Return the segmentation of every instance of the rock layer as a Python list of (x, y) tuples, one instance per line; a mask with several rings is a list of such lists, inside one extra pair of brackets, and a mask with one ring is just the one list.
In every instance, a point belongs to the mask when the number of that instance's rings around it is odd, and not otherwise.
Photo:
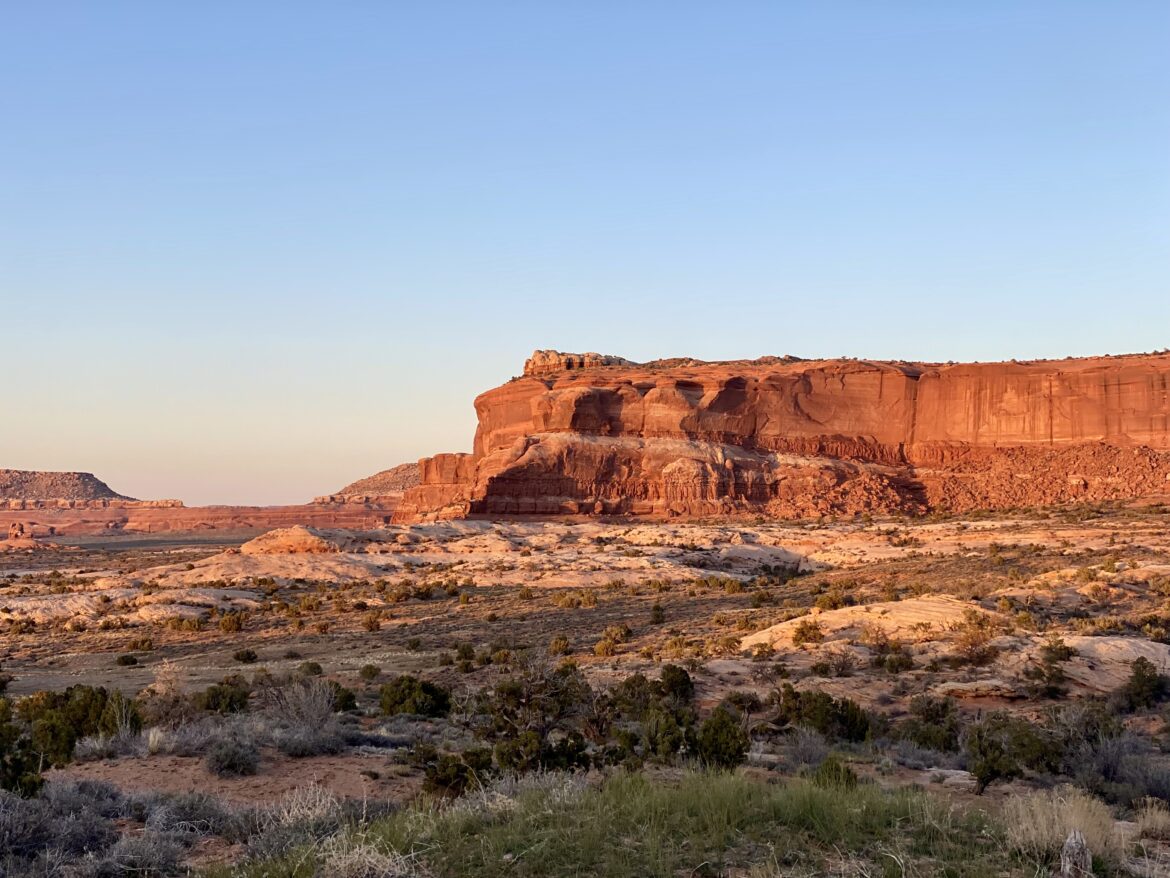
[(617, 357), (537, 351), (525, 366), (525, 375), (477, 397), (478, 426), (472, 454), (442, 454), (419, 461), (420, 485), (407, 490), (396, 513), (396, 521), (506, 514), (622, 514), (672, 516), (753, 513), (786, 518), (866, 512), (964, 511), (1146, 496), (1170, 491), (1170, 354), (1043, 361), (955, 365), (847, 360), (803, 361), (791, 357), (712, 363), (683, 359), (634, 364)]

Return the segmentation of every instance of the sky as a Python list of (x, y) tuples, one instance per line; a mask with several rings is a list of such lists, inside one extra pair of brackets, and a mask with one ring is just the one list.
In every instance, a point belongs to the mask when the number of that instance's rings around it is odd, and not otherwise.
[(1060, 0), (725, 2), (464, 2), (73, 2), (5, 3), (0, 34), (0, 330), (5, 378), (0, 397), (0, 467), (92, 471), (121, 493), (197, 503), (298, 503), (384, 468), (437, 451), (471, 450), (475, 395), (518, 374), (533, 348), (608, 352), (640, 361), (673, 355), (717, 359), (778, 355), (980, 361), (1159, 350), (1170, 342), (1170, 3)]

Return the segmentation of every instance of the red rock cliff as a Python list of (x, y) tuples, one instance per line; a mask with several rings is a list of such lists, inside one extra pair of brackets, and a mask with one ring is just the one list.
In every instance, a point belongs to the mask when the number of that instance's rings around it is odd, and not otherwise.
[(636, 365), (616, 357), (538, 351), (527, 363), (524, 375), (475, 399), (479, 422), (472, 455), (441, 455), (420, 461), (421, 484), (407, 491), (396, 515), (401, 521), (469, 515), (596, 513), (697, 516), (749, 512), (788, 518), (830, 513), (954, 510), (1042, 505), (1081, 500), (1136, 497), (1170, 491), (1170, 354), (1050, 361), (949, 365), (844, 360), (810, 361), (781, 358), (712, 363), (681, 359)]

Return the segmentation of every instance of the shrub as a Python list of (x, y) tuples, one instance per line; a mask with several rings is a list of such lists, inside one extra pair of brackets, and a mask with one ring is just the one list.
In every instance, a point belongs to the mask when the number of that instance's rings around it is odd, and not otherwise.
[(302, 677), (319, 676), (324, 673), (323, 668), (320, 663), (313, 661), (307, 661), (300, 664), (296, 669), (296, 673)]
[(15, 713), (28, 729), (31, 745), (51, 765), (63, 765), (71, 759), (77, 741), (85, 737), (101, 734), (112, 735), (126, 727), (135, 732), (141, 728), (141, 719), (135, 706), (119, 692), (109, 693), (103, 688), (75, 684), (62, 692), (40, 691), (20, 700), (15, 707)]
[(402, 714), (413, 714), (433, 717), (444, 716), (450, 711), (450, 693), (439, 685), (407, 675), (401, 675), (382, 687), (380, 693), (380, 703), (382, 712), (387, 715)]
[(665, 611), (663, 607), (660, 603), (656, 602), (651, 609), (650, 620), (650, 624), (655, 625), (659, 625), (665, 623), (666, 619)]
[(307, 727), (303, 726), (283, 729), (275, 736), (276, 747), (284, 754), (293, 758), (299, 758), (340, 753), (345, 747), (345, 743), (335, 723), (330, 722), (322, 726)]
[(1024, 671), (1024, 677), (1029, 680), (1028, 691), (1033, 697), (1056, 698), (1064, 696), (1067, 692), (1066, 682), (1067, 676), (1062, 665), (1076, 655), (1076, 650), (1068, 646), (1058, 635), (1052, 634), (1039, 649), (1039, 660), (1029, 665)]
[(822, 627), (818, 621), (813, 619), (802, 619), (795, 627), (792, 634), (792, 639), (794, 646), (801, 646), (807, 644), (817, 644), (824, 641), (825, 635)]
[(730, 769), (742, 763), (746, 757), (749, 745), (747, 734), (733, 716), (724, 708), (718, 706), (700, 726), (697, 737), (698, 755), (705, 765), (719, 769)]
[(7, 790), (26, 797), (33, 795), (39, 790), (43, 782), (40, 772), (42, 760), (26, 731), (13, 721), (10, 702), (0, 697), (0, 790)]
[(1130, 677), (1117, 693), (1116, 700), (1123, 709), (1131, 711), (1145, 707), (1151, 707), (1165, 700), (1170, 689), (1170, 678), (1159, 672), (1152, 662), (1144, 657), (1139, 657), (1131, 663)]
[(547, 651), (550, 656), (564, 656), (570, 654), (571, 650), (569, 639), (562, 635), (557, 635), (550, 640), (548, 646)]
[(998, 650), (992, 643), (996, 633), (994, 621), (990, 616), (969, 610), (965, 612), (963, 621), (954, 627), (955, 663), (979, 666), (988, 664), (996, 658)]
[(357, 700), (356, 693), (352, 690), (334, 681), (328, 681), (328, 685), (332, 696), (332, 710), (336, 712), (343, 712), (357, 709)]
[(668, 664), (663, 666), (660, 674), (659, 685), (663, 695), (683, 704), (688, 704), (694, 698), (694, 684), (689, 674), (685, 669), (673, 664)]
[(116, 657), (115, 664), (119, 666), (135, 666), (139, 664), (138, 660), (134, 655), (128, 654), (123, 654)]
[(473, 784), (482, 785), (492, 769), (492, 751), (486, 748), (472, 748), (460, 754), (441, 754), (427, 761), (424, 767), (424, 790), (450, 796), (460, 796)]
[(824, 736), (814, 730), (802, 727), (796, 727), (787, 737), (788, 748), (790, 752), (789, 758), (792, 763), (799, 766), (817, 766), (829, 755), (829, 748)]
[(607, 638), (599, 641), (595, 644), (594, 651), (595, 655), (601, 657), (611, 657), (617, 654), (617, 642)]
[(227, 612), (220, 616), (219, 627), (222, 633), (237, 633), (243, 630), (245, 619), (245, 615), (240, 612)]
[(813, 784), (824, 789), (837, 790), (845, 790), (854, 789), (858, 783), (858, 777), (852, 769), (835, 755), (830, 755), (822, 761), (810, 775), (810, 779)]
[(526, 730), (515, 736), (498, 742), (495, 747), (495, 758), (502, 770), (518, 773), (523, 773), (537, 769), (540, 763), (541, 741), (539, 734), (532, 730)]
[(181, 848), (179, 844), (168, 837), (159, 833), (147, 832), (137, 836), (126, 836), (120, 839), (93, 865), (91, 873), (96, 878), (111, 878), (124, 875), (157, 876), (174, 874), (178, 869)]
[(755, 692), (748, 690), (735, 690), (728, 693), (723, 702), (743, 714), (751, 714), (759, 711), (763, 706), (763, 702)]
[(959, 748), (961, 725), (955, 701), (949, 698), (938, 698), (926, 695), (919, 695), (911, 699), (909, 707), (910, 716), (895, 729), (898, 738), (911, 741), (919, 747), (935, 751), (957, 752)]
[(913, 659), (909, 652), (900, 646), (896, 649), (892, 650), (881, 659), (881, 665), (889, 674), (898, 674), (913, 669), (914, 665)]
[(805, 726), (819, 732), (829, 738), (856, 742), (865, 740), (871, 732), (871, 717), (855, 702), (846, 698), (837, 699), (820, 690), (798, 691), (790, 683), (785, 683), (780, 692), (778, 702), (778, 718), (782, 723)]
[(581, 768), (588, 768), (590, 760), (587, 754), (587, 745), (583, 737), (575, 732), (554, 740), (543, 739), (535, 730), (527, 730), (517, 735), (498, 742), (495, 748), (495, 757), (501, 769), (518, 774), (539, 770), (552, 771), (565, 771)]
[(359, 670), (359, 675), (363, 680), (372, 681), (378, 678), (381, 673), (381, 669), (379, 666), (372, 664), (364, 664)]
[(254, 775), (257, 771), (259, 764), (259, 750), (254, 742), (240, 735), (227, 735), (213, 742), (208, 750), (205, 761), (208, 770), (220, 777), (232, 777)]
[(382, 615), (380, 611), (374, 610), (365, 614), (362, 619), (363, 628), (367, 631), (372, 632), (376, 632), (381, 629)]
[(647, 754), (666, 759), (685, 749), (690, 749), (693, 743), (693, 730), (674, 713), (660, 708), (654, 708), (648, 714), (643, 725)]
[(249, 648), (238, 650), (233, 653), (233, 659), (237, 662), (244, 664), (248, 664), (255, 663), (258, 659), (258, 655), (255, 650)]
[(1051, 770), (1058, 767), (1059, 754), (1052, 741), (1028, 723), (1002, 712), (992, 712), (980, 721), (969, 726), (965, 729), (963, 743), (968, 769), (976, 779), (976, 792), (981, 794), (990, 783), (998, 779), (1009, 779), (1021, 776), (1025, 770)]
[(97, 725), (97, 733), (106, 736), (112, 736), (121, 733), (137, 734), (141, 731), (143, 723), (137, 704), (131, 699), (126, 697), (121, 691), (115, 690), (107, 698)]
[(196, 709), (223, 715), (240, 712), (246, 709), (250, 694), (248, 688), (239, 681), (228, 677), (221, 683), (210, 686), (202, 692), (195, 695), (193, 701)]
[(475, 657), (475, 649), (473, 644), (466, 642), (457, 644), (455, 658), (460, 661), (473, 661)]

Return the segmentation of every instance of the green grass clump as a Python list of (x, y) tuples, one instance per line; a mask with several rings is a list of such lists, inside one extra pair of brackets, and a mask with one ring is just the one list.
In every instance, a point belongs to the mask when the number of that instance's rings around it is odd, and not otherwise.
[[(871, 784), (825, 789), (800, 779), (779, 786), (732, 773), (691, 772), (674, 781), (655, 779), (643, 773), (622, 772), (593, 787), (567, 781), (558, 785), (555, 774), (515, 795), (515, 808), (476, 808), (473, 800), (455, 809), (425, 801), (359, 829), (362, 844), (412, 857), (425, 874), (466, 878), (516, 876), (578, 875), (605, 878), (668, 878), (682, 874), (723, 874), (729, 870), (751, 869), (753, 874), (822, 873), (846, 852), (873, 865), (873, 875), (887, 875), (888, 851), (895, 850), (920, 873), (965, 878), (1031, 874), (1005, 850), (1001, 831), (979, 814), (961, 814), (920, 791), (885, 791)], [(318, 864), (310, 847), (279, 862), (252, 863), (208, 874), (212, 876), (313, 875)]]

